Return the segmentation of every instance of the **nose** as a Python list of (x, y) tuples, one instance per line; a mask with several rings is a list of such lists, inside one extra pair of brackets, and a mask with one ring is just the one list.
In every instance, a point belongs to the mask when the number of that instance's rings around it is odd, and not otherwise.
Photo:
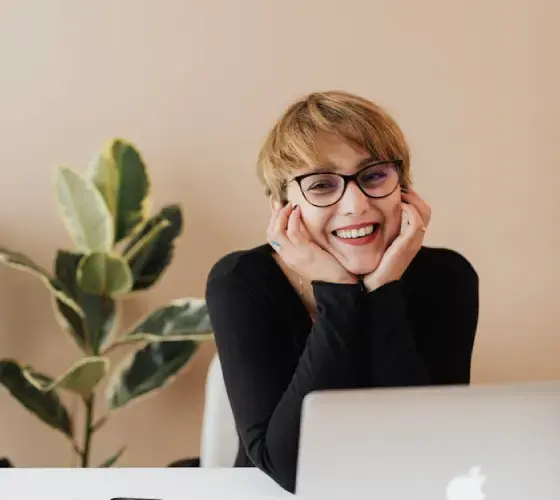
[(343, 196), (339, 202), (341, 210), (345, 215), (358, 215), (368, 211), (370, 200), (360, 189), (354, 181), (350, 181)]

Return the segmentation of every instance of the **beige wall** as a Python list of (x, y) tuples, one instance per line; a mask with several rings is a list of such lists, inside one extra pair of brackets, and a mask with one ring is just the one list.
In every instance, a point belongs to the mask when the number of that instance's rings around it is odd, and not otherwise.
[[(151, 166), (157, 204), (182, 201), (187, 224), (171, 271), (157, 288), (125, 305), (125, 323), (177, 296), (202, 294), (208, 267), (227, 250), (262, 243), (268, 207), (254, 176), (254, 157), (268, 125), (293, 98), (313, 89), (340, 88), (361, 93), (384, 104), (402, 124), (413, 149), (413, 167), (417, 187), (433, 206), (434, 218), (426, 244), (457, 248), (473, 262), (481, 276), (481, 315), (473, 371), (474, 382), (560, 378), (559, 236), (560, 78), (558, 51), (560, 44), (560, 4), (555, 0), (395, 1), (323, 0), (268, 2), (246, 0), (85, 2), (81, 1), (0, 2), (0, 144), (1, 151), (0, 244), (23, 250), (48, 267), (57, 247), (71, 245), (56, 212), (51, 184), (53, 166), (63, 163), (83, 169), (94, 150), (107, 138), (118, 134), (137, 143)], [(157, 466), (198, 452), (205, 370), (213, 350), (209, 344), (189, 371), (158, 395), (119, 412), (95, 442), (94, 463), (99, 461), (125, 441), (130, 445), (121, 465)], [(70, 342), (59, 332), (51, 311), (49, 295), (32, 277), (0, 267), (0, 356), (16, 356), (55, 374), (79, 355)], [(39, 424), (4, 392), (0, 396), (0, 455), (9, 455), (21, 466), (69, 465), (70, 450), (62, 437)]]

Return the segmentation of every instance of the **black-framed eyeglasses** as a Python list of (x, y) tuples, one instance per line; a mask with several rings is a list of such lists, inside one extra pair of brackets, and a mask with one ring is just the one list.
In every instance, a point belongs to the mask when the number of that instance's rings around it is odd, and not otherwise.
[(370, 198), (379, 199), (387, 197), (393, 193), (399, 185), (401, 177), (402, 160), (385, 160), (371, 162), (354, 174), (343, 174), (331, 172), (314, 172), (296, 176), (287, 182), (297, 182), (304, 197), (311, 205), (322, 208), (334, 205), (342, 198), (350, 181), (354, 181), (364, 195)]

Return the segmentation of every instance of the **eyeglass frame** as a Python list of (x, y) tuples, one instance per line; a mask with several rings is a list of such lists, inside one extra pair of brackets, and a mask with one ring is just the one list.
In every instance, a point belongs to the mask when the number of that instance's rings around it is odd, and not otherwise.
[[(397, 159), (392, 160), (380, 160), (369, 163), (353, 174), (344, 174), (336, 172), (310, 172), (296, 176), (285, 182), (284, 188), (291, 182), (295, 181), (298, 184), (300, 191), (307, 202), (318, 208), (326, 208), (334, 205), (342, 199), (346, 191), (348, 185), (352, 180), (363, 194), (370, 199), (382, 199), (387, 197), (394, 193), (401, 183), (401, 177), (403, 160)], [(324, 174), (337, 176), (343, 179), (343, 189), (338, 199), (334, 202), (327, 205), (317, 205), (309, 201), (303, 190), (301, 183), (305, 178), (315, 175), (326, 175)], [(388, 194), (381, 196), (373, 196), (367, 193), (362, 187), (358, 181), (359, 175), (364, 171), (375, 166), (385, 164), (396, 164), (399, 180), (393, 189)]]

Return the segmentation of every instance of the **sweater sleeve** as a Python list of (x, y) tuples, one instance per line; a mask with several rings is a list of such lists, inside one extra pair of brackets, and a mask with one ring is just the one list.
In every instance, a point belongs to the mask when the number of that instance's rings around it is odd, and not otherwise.
[(371, 354), (372, 386), (377, 387), (393, 387), (423, 385), (428, 385), (430, 380), (426, 366), (416, 347), (411, 330), (405, 315), (405, 304), (400, 281), (393, 281), (369, 293), (364, 308), (365, 322)]
[(250, 460), (286, 490), (293, 492), (295, 488), (302, 402), (306, 395), (315, 390), (356, 386), (362, 364), (356, 362), (357, 356), (364, 356), (362, 331), (359, 326), (359, 309), (361, 300), (365, 294), (360, 285), (337, 284), (320, 282), (313, 283), (317, 306), (317, 318), (308, 337), (303, 353), (297, 362), (287, 355), (291, 347), (291, 337), (278, 327), (278, 315), (290, 313), (284, 310), (278, 311), (278, 306), (261, 290), (255, 289), (254, 282), (234, 270), (222, 273), (213, 273), (207, 283), (206, 297), (227, 392), (242, 444)]
[[(415, 300), (415, 311), (407, 311), (402, 282), (398, 281), (391, 282), (368, 294), (364, 306), (365, 321), (371, 356), (372, 385), (382, 387), (399, 387), (420, 385), (469, 384), (472, 353), (478, 319), (478, 276), (468, 261), (458, 254), (447, 249), (432, 253), (434, 262), (425, 268), (431, 273), (422, 280), (423, 286)], [(414, 332), (408, 320), (408, 314), (414, 315)]]

